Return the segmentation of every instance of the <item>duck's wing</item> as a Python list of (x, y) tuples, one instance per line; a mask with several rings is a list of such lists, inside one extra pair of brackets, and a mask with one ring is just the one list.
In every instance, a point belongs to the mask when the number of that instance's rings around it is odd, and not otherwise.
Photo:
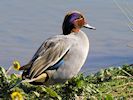
[(51, 38), (49, 39), (41, 45), (41, 46), (33, 57), (32, 61), (31, 59), (32, 65), (30, 66), (29, 77), (32, 78), (36, 77), (41, 74), (48, 68), (52, 66), (53, 66), (64, 57), (69, 50), (71, 46), (64, 38), (62, 39), (63, 38), (58, 38), (54, 37), (56, 38)]

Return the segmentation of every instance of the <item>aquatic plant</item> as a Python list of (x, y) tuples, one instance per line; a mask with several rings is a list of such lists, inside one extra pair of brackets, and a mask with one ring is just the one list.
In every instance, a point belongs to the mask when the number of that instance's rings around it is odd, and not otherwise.
[(69, 80), (64, 84), (58, 84), (47, 87), (43, 85), (33, 85), (29, 83), (23, 82), (12, 88), (9, 87), (11, 87), (17, 82), (22, 79), (15, 74), (7, 75), (5, 69), (2, 67), (0, 67), (0, 99), (4, 99), (3, 100), (7, 99), (16, 100), (13, 98), (21, 98), (17, 100), (21, 100), (26, 99), (31, 100), (35, 99), (38, 100), (41, 98), (41, 99), (50, 100), (48, 99), (55, 100), (84, 100), (88, 99), (93, 100), (108, 100), (121, 99), (121, 100), (125, 99), (129, 99), (133, 98), (133, 66), (125, 65), (121, 67), (111, 67), (107, 69), (102, 69), (98, 72), (94, 74), (91, 74), (87, 76), (82, 75), (84, 74), (79, 74), (78, 76), (73, 78)]

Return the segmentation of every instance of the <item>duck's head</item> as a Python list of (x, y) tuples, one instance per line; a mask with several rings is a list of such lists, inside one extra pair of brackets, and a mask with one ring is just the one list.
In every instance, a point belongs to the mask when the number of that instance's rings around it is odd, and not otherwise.
[(64, 21), (62, 27), (64, 36), (65, 35), (67, 35), (71, 33), (72, 32), (78, 32), (80, 29), (81, 28), (83, 27), (95, 30), (96, 28), (91, 26), (88, 24), (87, 23), (84, 17), (80, 12), (76, 11), (71, 11), (73, 12), (70, 12), (65, 16)]

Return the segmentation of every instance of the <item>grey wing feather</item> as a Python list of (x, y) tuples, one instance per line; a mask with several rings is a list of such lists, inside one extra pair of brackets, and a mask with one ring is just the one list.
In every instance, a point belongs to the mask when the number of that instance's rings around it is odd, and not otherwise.
[(48, 40), (44, 43), (42, 45), (37, 52), (33, 57), (34, 62), (33, 63), (30, 69), (30, 72), (29, 77), (32, 78), (36, 77), (44, 72), (47, 68), (52, 66), (58, 62), (66, 53), (70, 48), (71, 45), (69, 44), (65, 41), (63, 40), (65, 39), (57, 38), (53, 38), (55, 39), (50, 39)]

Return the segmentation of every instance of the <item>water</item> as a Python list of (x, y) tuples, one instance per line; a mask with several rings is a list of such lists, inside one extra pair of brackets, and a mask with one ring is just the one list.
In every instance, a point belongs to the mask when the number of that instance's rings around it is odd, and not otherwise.
[[(113, 65), (120, 65), (128, 63), (133, 63), (133, 48), (127, 46), (129, 42), (131, 46), (133, 43), (132, 38), (133, 40), (133, 32), (131, 32), (127, 25), (129, 23), (125, 16), (121, 12), (116, 6), (112, 0), (71, 0), (67, 1), (59, 0), (47, 0), (49, 1), (41, 0), (1, 0), (0, 3), (0, 65), (8, 68), (11, 64), (14, 59), (16, 59), (20, 61), (22, 65), (28, 62), (34, 54), (43, 41), (49, 37), (58, 34), (62, 33), (61, 28), (64, 16), (65, 16), (66, 12), (73, 10), (77, 10), (82, 11), (89, 23), (98, 29), (95, 31), (83, 29), (87, 34), (90, 40), (90, 51), (87, 59), (82, 71), (87, 73), (94, 72), (102, 68), (110, 67), (108, 66)], [(133, 0), (119, 0), (119, 3), (124, 7), (128, 8), (133, 15)], [(130, 18), (133, 19), (133, 17)]]

